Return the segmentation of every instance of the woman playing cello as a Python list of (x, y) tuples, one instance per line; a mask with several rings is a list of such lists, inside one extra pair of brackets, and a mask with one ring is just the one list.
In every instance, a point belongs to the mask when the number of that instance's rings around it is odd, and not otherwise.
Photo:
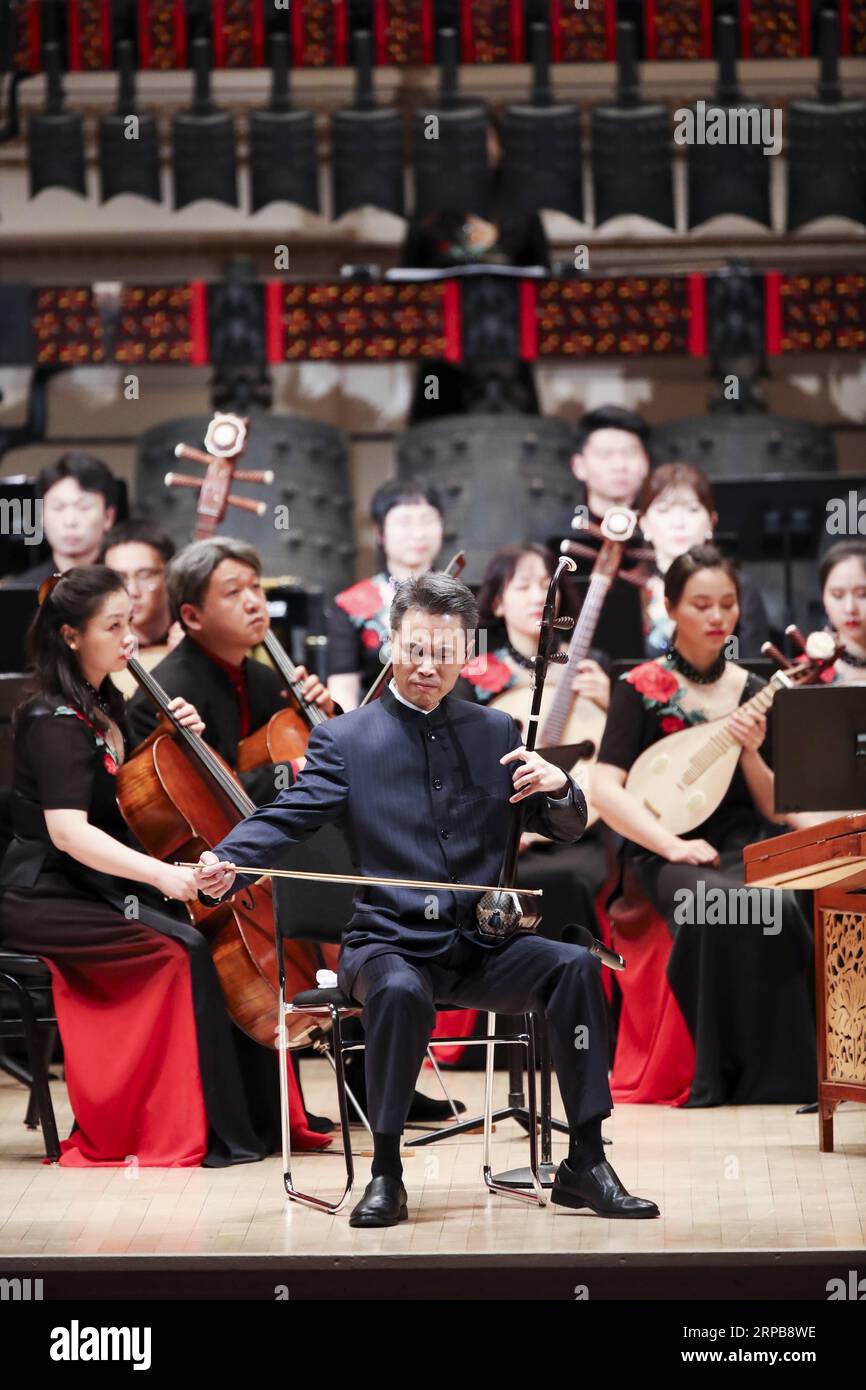
[[(115, 775), (128, 750), (122, 698), (109, 677), (124, 668), (135, 647), (130, 628), (131, 602), (120, 577), (105, 566), (89, 565), (69, 569), (46, 594), (30, 632), (35, 692), (16, 713), (14, 732), (13, 838), (0, 869), (0, 937), (7, 948), (42, 955), (50, 966), (70, 1102), (77, 1122), (59, 1160), (64, 1165), (221, 1166), (259, 1160), (278, 1146), (278, 1081), (275, 1056), (243, 1036), (229, 1019), (206, 940), (173, 905), (193, 900), (198, 892), (193, 873), (150, 857), (133, 846), (115, 798)], [(170, 705), (183, 723), (199, 733), (202, 725), (194, 706), (176, 698)], [(326, 1147), (329, 1137), (309, 1134), (306, 1147)]]

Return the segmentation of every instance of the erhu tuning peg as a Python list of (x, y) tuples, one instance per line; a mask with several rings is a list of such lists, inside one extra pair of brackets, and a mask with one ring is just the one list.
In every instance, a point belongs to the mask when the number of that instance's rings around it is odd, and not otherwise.
[(786, 656), (771, 642), (765, 642), (761, 648), (762, 655), (768, 656), (784, 669), (791, 667), (794, 663)]
[(794, 645), (802, 652), (806, 652), (806, 639), (798, 627), (794, 624), (789, 624), (785, 630), (785, 634)]

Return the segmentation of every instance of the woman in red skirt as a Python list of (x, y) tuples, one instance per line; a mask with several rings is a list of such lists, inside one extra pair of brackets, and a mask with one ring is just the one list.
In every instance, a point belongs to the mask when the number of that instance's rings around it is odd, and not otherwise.
[[(0, 868), (0, 939), (6, 948), (43, 956), (51, 970), (58, 1025), (64, 1049), (67, 1088), (77, 1126), (62, 1146), (61, 1164), (71, 1166), (221, 1166), (258, 1160), (279, 1148), (279, 1092), (276, 1054), (248, 1039), (231, 1023), (206, 940), (190, 922), (182, 904), (197, 897), (194, 872), (162, 862), (136, 848), (118, 808), (115, 791), (116, 770), (129, 750), (122, 697), (109, 676), (124, 668), (135, 647), (129, 625), (131, 602), (119, 576), (103, 565), (68, 569), (45, 597), (31, 631), (34, 694), (16, 711), (14, 731), (13, 839)], [(296, 1148), (324, 1148), (331, 1137), (310, 1132), (294, 1073), (290, 1070), (292, 1137)], [(200, 733), (203, 727), (193, 706), (177, 698), (170, 705), (183, 724)]]

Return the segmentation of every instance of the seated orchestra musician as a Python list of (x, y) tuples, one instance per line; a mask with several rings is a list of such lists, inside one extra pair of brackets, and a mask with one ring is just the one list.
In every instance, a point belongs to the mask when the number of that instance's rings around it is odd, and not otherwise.
[(616, 506), (633, 507), (641, 488), (650, 472), (649, 427), (638, 413), (610, 403), (584, 413), (577, 425), (577, 445), (571, 460), (571, 472), (579, 486), (575, 494), (575, 503), (570, 512), (564, 512), (556, 524), (546, 523), (533, 538), (544, 543), (553, 535), (566, 536), (572, 534), (572, 515), (579, 505), (587, 507), (590, 521), (600, 523), (609, 509)]
[[(651, 472), (644, 483), (637, 500), (640, 527), (644, 538), (654, 548), (656, 565), (646, 584), (646, 655), (651, 658), (662, 654), (668, 646), (674, 625), (665, 606), (664, 577), (672, 561), (695, 545), (712, 540), (718, 519), (711, 482), (699, 468), (684, 462), (663, 464)], [(739, 618), (735, 631), (739, 656), (746, 658), (760, 656), (762, 645), (769, 639), (769, 626), (761, 589), (750, 575), (740, 570)]]
[[(195, 541), (174, 557), (167, 570), (167, 587), (172, 616), (183, 626), (185, 637), (153, 670), (153, 675), (169, 696), (180, 695), (194, 704), (205, 724), (204, 738), (233, 769), (237, 767), (240, 742), (260, 729), (278, 711), (292, 704), (283, 678), (272, 667), (249, 656), (250, 650), (264, 639), (270, 621), (261, 576), (261, 560), (253, 546), (225, 537)], [(278, 786), (290, 784), (305, 761), (301, 757), (292, 763), (268, 763), (241, 773), (239, 778), (256, 804), (271, 801)], [(146, 738), (158, 722), (156, 711), (142, 690), (131, 700), (127, 716), (136, 742)], [(317, 677), (298, 665), (295, 669), (304, 697), (330, 716), (336, 712), (335, 702)], [(413, 1099), (411, 1118), (418, 1121), (440, 1120), (452, 1116), (450, 1105), (418, 1092)], [(351, 1088), (362, 1109), (365, 1102), (363, 1053), (347, 1071)], [(332, 1127), (329, 1121), (310, 1115), (310, 1128)], [(308, 1137), (293, 1132), (295, 1147), (303, 1147)]]
[[(236, 767), (239, 742), (265, 724), (276, 711), (292, 703), (283, 679), (272, 667), (250, 657), (251, 650), (262, 641), (270, 625), (266, 596), (261, 581), (261, 560), (253, 545), (222, 536), (191, 543), (175, 556), (167, 568), (166, 584), (171, 614), (183, 629), (184, 637), (153, 669), (154, 676), (169, 695), (181, 694), (195, 704), (206, 726), (206, 740), (232, 768)], [(130, 701), (129, 722), (137, 741), (146, 738), (157, 723), (157, 712), (141, 690)], [(243, 784), (254, 801), (270, 798), (275, 786), (275, 767), (271, 764), (241, 774)], [(334, 703), (317, 676), (296, 667), (305, 697), (331, 715)], [(294, 771), (283, 766), (283, 776), (290, 781)]]
[[(820, 563), (819, 580), (822, 601), (827, 618), (827, 627), (843, 650), (835, 662), (821, 674), (821, 682), (830, 687), (853, 685), (866, 685), (866, 541), (857, 539), (835, 543), (825, 553)], [(834, 819), (843, 812), (825, 810), (812, 812), (801, 812), (789, 818), (793, 827), (806, 828)]]
[(328, 624), (328, 689), (344, 710), (355, 709), (383, 668), (382, 651), (388, 635), (388, 615), (398, 581), (431, 570), (443, 544), (443, 507), (436, 489), (409, 478), (383, 483), (373, 495), (370, 512), (380, 553), (380, 570), (369, 579), (365, 579), (336, 595)]
[(827, 551), (821, 563), (819, 577), (822, 600), (830, 629), (843, 649), (827, 676), (827, 684), (866, 684), (866, 539), (839, 542)]
[[(515, 544), (500, 548), (487, 563), (478, 594), (479, 619), (488, 647), (464, 668), (454, 693), (496, 708), (508, 694), (519, 691), (525, 719), (531, 700), (530, 686), (542, 615), (556, 559), (550, 550), (534, 544)], [(541, 929), (544, 934), (573, 940), (573, 923), (581, 924), (597, 935), (594, 901), (608, 874), (607, 857), (599, 834), (590, 827), (574, 845), (543, 843), (525, 832), (521, 837), (521, 882), (544, 889), (544, 907)], [(574, 696), (582, 696), (604, 714), (610, 699), (610, 679), (597, 659), (589, 657), (579, 663), (576, 675), (571, 678)], [(562, 743), (578, 743), (596, 733), (595, 723), (584, 728), (569, 724)], [(546, 673), (545, 698), (552, 694), (564, 667), (553, 664)], [(508, 710), (519, 723), (521, 716), (510, 701)]]
[[(123, 701), (110, 676), (124, 669), (136, 643), (130, 628), (132, 604), (119, 575), (101, 564), (68, 568), (43, 599), (31, 631), (33, 693), (16, 712), (14, 730), (13, 838), (0, 867), (0, 939), (6, 948), (43, 956), (50, 966), (69, 1097), (77, 1127), (62, 1145), (61, 1164), (72, 1166), (218, 1166), (257, 1161), (279, 1147), (279, 1086), (273, 1056), (246, 1038), (230, 1021), (207, 942), (179, 905), (197, 898), (195, 871), (167, 864), (135, 848), (114, 795), (117, 769), (132, 749)], [(203, 723), (192, 705), (178, 695), (171, 706), (183, 724), (200, 733)]]
[[(695, 1047), (695, 1066), (687, 1104), (694, 1106), (813, 1101), (816, 1093), (816, 1053), (810, 970), (812, 950), (809, 927), (793, 894), (777, 893), (772, 900), (780, 918), (761, 926), (750, 921), (713, 925), (687, 913), (687, 899), (713, 889), (734, 890), (743, 888), (742, 847), (778, 832), (773, 807), (773, 773), (768, 763), (767, 717), (740, 707), (765, 684), (725, 656), (725, 644), (735, 630), (739, 614), (739, 579), (733, 565), (711, 545), (698, 545), (672, 561), (665, 574), (665, 607), (675, 626), (666, 655), (633, 668), (616, 683), (592, 784), (593, 801), (608, 825), (626, 838), (625, 864), (674, 937), (666, 975)], [(681, 731), (728, 715), (727, 731), (742, 748), (731, 782), (718, 808), (692, 832), (681, 836), (671, 833), (640, 796), (625, 787), (629, 772), (643, 750)]]
[[(599, 961), (583, 947), (520, 932), (504, 943), (479, 936), (471, 895), (448, 891), (448, 883), (494, 883), (501, 866), (511, 803), (525, 801), (528, 827), (565, 843), (579, 839), (587, 815), (583, 795), (569, 775), (525, 748), (510, 716), (451, 696), (466, 656), (465, 636), (477, 626), (477, 608), (470, 590), (449, 576), (428, 574), (403, 581), (391, 606), (390, 635), (395, 676), (378, 701), (318, 726), (311, 735), (305, 768), (297, 783), (245, 820), (199, 861), (201, 892), (218, 901), (245, 886), (231, 865), (276, 867), (287, 845), (301, 842), (323, 823), (343, 822), (361, 875), (443, 880), (432, 915), (427, 891), (371, 885), (356, 896), (354, 914), (342, 942), (339, 985), (361, 1003), (366, 1040), (369, 1115), (374, 1135), (372, 1178), (349, 1220), (353, 1226), (391, 1226), (408, 1216), (399, 1150), (414, 1083), (433, 1028), (437, 1005), (517, 1013), (530, 1009), (544, 1014), (550, 1030), (552, 1054), (570, 1129), (569, 1157), (559, 1165), (552, 1201), (618, 1218), (655, 1217), (656, 1204), (628, 1195), (603, 1155), (601, 1121), (610, 1113), (607, 1024)], [(587, 1047), (575, 1046), (575, 1029), (586, 1027)]]
[[(169, 533), (145, 519), (131, 519), (115, 526), (104, 536), (99, 555), (100, 562), (106, 564), (121, 576), (132, 601), (131, 629), (138, 642), (137, 658), (144, 669), (152, 669), (182, 637), (182, 630), (172, 622), (165, 578), (167, 565), (175, 553), (175, 545)], [(138, 685), (128, 671), (115, 673), (113, 680), (127, 699), (138, 693)]]
[(117, 481), (103, 461), (86, 453), (67, 452), (37, 475), (35, 487), (37, 498), (41, 499), (43, 533), (51, 551), (49, 558), (16, 575), (6, 576), (2, 587), (37, 590), (44, 580), (73, 566), (90, 564), (97, 561), (104, 535), (114, 525), (117, 505)]

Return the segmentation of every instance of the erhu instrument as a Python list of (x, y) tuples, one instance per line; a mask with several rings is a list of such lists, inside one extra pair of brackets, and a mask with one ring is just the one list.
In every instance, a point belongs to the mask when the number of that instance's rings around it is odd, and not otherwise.
[[(527, 890), (517, 889), (516, 884), (520, 839), (524, 821), (524, 805), (519, 802), (513, 805), (508, 837), (499, 882), (496, 888), (487, 890), (476, 905), (477, 928), (480, 936), (505, 941), (518, 932), (536, 932), (542, 915), (526, 902)], [(524, 742), (527, 751), (534, 751), (539, 728), (547, 667), (550, 663), (565, 664), (569, 659), (568, 653), (555, 651), (557, 632), (574, 628), (574, 619), (568, 616), (556, 617), (558, 585), (563, 574), (576, 568), (573, 560), (563, 554), (559, 559), (548, 586), (532, 673), (532, 699)], [(591, 936), (587, 929), (586, 934), (588, 948), (613, 968), (622, 969), (625, 964), (622, 958)]]
[[(606, 512), (600, 526), (586, 522), (584, 529), (603, 543), (598, 551), (577, 541), (562, 541), (562, 554), (592, 556), (593, 566), (584, 600), (566, 653), (556, 658), (565, 667), (558, 680), (549, 684), (543, 694), (537, 747), (544, 748), (586, 744), (571, 771), (596, 759), (606, 720), (606, 713), (588, 698), (576, 694), (572, 687), (578, 666), (588, 655), (606, 597), (615, 579), (619, 577), (640, 586), (644, 581), (642, 574), (622, 568), (626, 548), (637, 528), (637, 514), (626, 506), (614, 506)], [(521, 729), (525, 706), (526, 687), (517, 686), (492, 699), (491, 706), (509, 713)], [(597, 820), (598, 814), (592, 806), (588, 779), (581, 777), (581, 786), (587, 802), (587, 828)], [(642, 559), (653, 553), (641, 550), (629, 557)], [(543, 841), (545, 837), (532, 835), (533, 840)]]

